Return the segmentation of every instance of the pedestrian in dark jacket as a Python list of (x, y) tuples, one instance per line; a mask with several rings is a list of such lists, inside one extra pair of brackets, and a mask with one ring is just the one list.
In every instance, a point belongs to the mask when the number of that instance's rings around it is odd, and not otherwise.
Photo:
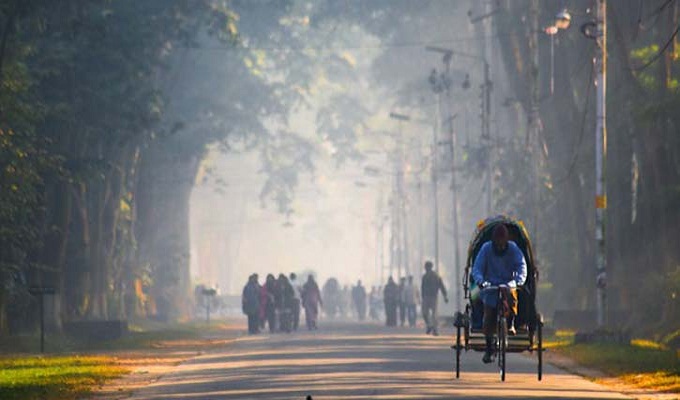
[(292, 328), (295, 332), (298, 328), (301, 308), (301, 293), (302, 289), (299, 285), (297, 279), (297, 275), (291, 272), (289, 281), (293, 288), (294, 292), (293, 302), (292, 309), (293, 313), (292, 318)]
[(432, 262), (428, 261), (425, 264), (425, 273), (422, 278), (421, 284), (422, 302), (422, 312), (425, 323), (427, 327), (426, 333), (428, 334), (432, 333), (434, 336), (438, 336), (437, 323), (437, 307), (438, 293), (441, 291), (444, 297), (445, 302), (448, 303), (448, 298), (446, 289), (440, 276), (434, 271)]
[(406, 277), (401, 277), (398, 289), (399, 296), (398, 297), (398, 307), (400, 324), (402, 327), (405, 325), (406, 315), (405, 288), (406, 282)]
[(305, 310), (306, 323), (309, 330), (318, 329), (317, 325), (317, 321), (319, 310), (319, 306), (323, 304), (321, 298), (321, 293), (317, 284), (312, 275), (309, 275), (307, 282), (304, 285), (302, 291), (302, 303)]
[(388, 281), (384, 289), (383, 295), (385, 307), (386, 319), (386, 325), (392, 327), (397, 325), (397, 310), (399, 298), (399, 291), (398, 287), (391, 276)]
[(357, 314), (359, 321), (364, 321), (366, 314), (366, 292), (364, 287), (362, 284), (361, 280), (358, 280), (357, 284), (352, 290), (352, 300), (354, 304)]
[(248, 281), (243, 290), (242, 297), (242, 311), (248, 318), (248, 330), (249, 334), (254, 334), (259, 333), (259, 313), (260, 287), (257, 281), (258, 275), (254, 274), (249, 277)]
[(280, 274), (277, 283), (279, 300), (277, 301), (279, 314), (280, 330), (288, 333), (292, 331), (293, 321), (293, 304), (295, 296), (294, 289), (287, 278), (284, 274)]
[(273, 274), (268, 274), (264, 285), (266, 292), (265, 317), (269, 326), (269, 331), (272, 333), (277, 330), (276, 305), (276, 300), (278, 296), (278, 286), (275, 278)]

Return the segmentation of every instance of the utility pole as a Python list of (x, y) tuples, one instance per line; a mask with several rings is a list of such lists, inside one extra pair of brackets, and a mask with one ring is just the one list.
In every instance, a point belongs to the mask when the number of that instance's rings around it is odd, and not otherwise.
[[(438, 148), (438, 141), (437, 134), (439, 123), (433, 125), (432, 161), (431, 166), (431, 176), (433, 201), (434, 245), (434, 269), (438, 271), (439, 265), (439, 218), (438, 195), (438, 166), (437, 162)], [(436, 93), (437, 101), (436, 117), (438, 123), (441, 118), (441, 107), (440, 94)]]
[[(449, 49), (427, 46), (426, 50), (444, 54), (442, 60), (445, 68), (443, 73), (437, 77), (436, 70), (433, 71), (430, 77), (430, 82), (434, 91), (438, 94), (442, 92), (446, 93), (448, 116), (442, 123), (448, 123), (451, 154), (451, 173), (452, 171), (451, 183), (453, 210), (452, 210), (454, 258), (453, 273), (454, 271), (454, 285), (458, 285), (462, 282), (460, 276), (460, 257), (458, 212), (459, 196), (458, 196), (456, 159), (455, 155), (457, 148), (456, 137), (453, 125), (453, 121), (455, 117), (452, 111), (451, 90), (451, 81), (450, 77), (451, 69), (451, 61), (453, 54), (462, 54)], [(462, 310), (462, 298), (460, 289), (456, 288), (456, 301), (455, 306), (457, 310)]]
[(607, 282), (606, 267), (605, 224), (605, 215), (607, 206), (606, 183), (605, 169), (607, 153), (606, 108), (606, 82), (607, 60), (607, 39), (606, 0), (596, 0), (596, 55), (595, 60), (596, 82), (596, 130), (595, 134), (596, 152), (596, 234), (596, 260), (597, 274), (596, 278), (597, 296), (597, 325), (601, 328), (607, 325), (607, 299), (606, 286)]
[(383, 257), (384, 241), (383, 237), (384, 225), (386, 221), (383, 212), (383, 192), (381, 187), (376, 204), (376, 238), (374, 276), (376, 280), (382, 281)]
[[(402, 122), (411, 120), (409, 116), (393, 112), (391, 112), (389, 117), (398, 121), (399, 133), (397, 141), (396, 162), (396, 186), (397, 192), (396, 211), (399, 215), (400, 223), (400, 229), (398, 238), (400, 249), (398, 269), (398, 273), (396, 278), (400, 278), (409, 271), (409, 244), (408, 229), (406, 209), (406, 194), (404, 188), (404, 171), (405, 157), (403, 131)], [(402, 266), (404, 272), (402, 275)]]
[(486, 155), (487, 159), (485, 176), (484, 189), (486, 192), (486, 202), (485, 206), (487, 215), (491, 215), (493, 211), (493, 173), (495, 142), (491, 135), (491, 98), (492, 82), (490, 76), (490, 68), (493, 58), (493, 53), (491, 44), (492, 40), (492, 18), (498, 11), (498, 6), (494, 11), (494, 6), (492, 1), (487, 1), (482, 4), (477, 0), (471, 0), (471, 7), (482, 13), (476, 17), (470, 16), (470, 22), (473, 24), (481, 23), (481, 27), (477, 27), (477, 33), (484, 36), (482, 51), (483, 57), (475, 56), (471, 54), (462, 54), (455, 52), (453, 54), (458, 54), (468, 57), (477, 59), (482, 61), (484, 65), (484, 81), (481, 86), (480, 101), (481, 142), (483, 147), (487, 150)]
[(494, 145), (495, 144), (491, 136), (490, 121), (491, 97), (492, 83), (490, 77), (490, 66), (486, 57), (483, 61), (484, 67), (484, 80), (482, 94), (482, 113), (481, 117), (482, 121), (482, 140), (486, 140), (488, 144), (487, 160), (486, 167), (486, 191), (487, 189), (486, 206), (487, 216), (490, 215), (493, 209), (493, 167)]
[[(456, 176), (457, 172), (456, 160), (455, 153), (457, 149), (456, 136), (453, 125), (454, 116), (451, 110), (450, 115), (447, 120), (449, 127), (450, 146), (451, 156), (451, 188), (453, 195), (453, 208), (452, 212), (453, 216), (454, 253), (454, 276), (455, 284), (458, 285), (462, 283), (460, 276), (460, 256), (459, 235), (458, 206), (459, 204), (457, 182)], [(456, 287), (456, 310), (462, 310), (462, 299), (460, 290)], [(447, 104), (450, 110), (451, 104), (450, 88), (447, 88)], [(448, 74), (450, 64), (447, 64), (447, 72)]]
[(538, 233), (539, 205), (539, 176), (541, 128), (539, 105), (539, 51), (538, 47), (539, 23), (539, 4), (538, 0), (531, 0), (529, 12), (529, 49), (531, 56), (531, 65), (529, 71), (530, 96), (528, 129), (529, 129), (526, 140), (526, 146), (531, 156), (532, 174), (533, 177), (531, 209), (532, 213), (532, 232), (536, 244)]
[[(491, 47), (492, 39), (492, 20), (486, 17), (483, 23), (485, 38), (483, 42), (484, 46), (484, 87), (483, 94), (484, 98), (483, 103), (483, 123), (482, 138), (488, 141), (487, 163), (486, 180), (487, 178), (486, 187), (487, 192), (486, 205), (486, 213), (489, 217), (493, 210), (493, 162), (495, 143), (491, 135), (490, 123), (491, 111), (491, 95), (492, 85), (490, 77), (490, 63), (492, 63), (493, 52)], [(488, 1), (485, 6), (485, 15), (493, 15), (492, 2)]]

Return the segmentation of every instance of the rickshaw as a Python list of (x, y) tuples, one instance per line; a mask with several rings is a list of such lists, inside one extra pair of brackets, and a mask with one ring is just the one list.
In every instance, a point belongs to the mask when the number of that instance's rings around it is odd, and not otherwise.
[[(455, 343), (451, 348), (455, 350), (456, 366), (456, 378), (460, 377), (461, 352), (471, 350), (479, 352), (485, 351), (486, 345), (482, 330), (483, 306), (479, 295), (480, 289), (471, 277), (473, 263), (482, 245), (491, 239), (494, 228), (499, 224), (505, 224), (510, 234), (510, 240), (514, 241), (522, 251), (527, 263), (527, 279), (523, 286), (518, 287), (518, 313), (515, 319), (517, 334), (513, 336), (508, 336), (506, 303), (501, 298), (499, 302), (497, 328), (495, 339), (495, 360), (498, 365), (501, 381), (505, 381), (506, 369), (506, 353), (536, 352), (538, 361), (537, 374), (538, 380), (542, 380), (542, 354), (543, 350), (542, 335), (543, 319), (536, 309), (536, 292), (538, 275), (530, 239), (527, 231), (521, 221), (503, 215), (488, 218), (478, 223), (469, 246), (463, 281), (464, 296), (466, 304), (464, 312), (459, 311), (454, 314), (454, 325), (456, 332)], [(503, 290), (497, 290), (500, 297), (505, 295)]]

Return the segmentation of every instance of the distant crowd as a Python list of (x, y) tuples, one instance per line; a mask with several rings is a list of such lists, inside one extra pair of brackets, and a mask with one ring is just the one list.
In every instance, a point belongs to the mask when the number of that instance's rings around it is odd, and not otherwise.
[(432, 262), (426, 262), (424, 274), (419, 285), (415, 283), (413, 276), (401, 277), (398, 283), (390, 276), (385, 286), (373, 286), (368, 293), (360, 279), (353, 288), (348, 285), (342, 287), (336, 278), (328, 278), (321, 291), (313, 276), (309, 275), (305, 283), (300, 285), (294, 272), (289, 275), (280, 274), (277, 278), (270, 273), (260, 285), (258, 274), (251, 274), (242, 292), (242, 312), (248, 316), (248, 330), (250, 334), (257, 334), (267, 327), (270, 332), (290, 332), (298, 330), (301, 312), (304, 309), (306, 327), (310, 330), (317, 329), (317, 322), (321, 308), (326, 316), (331, 319), (340, 318), (364, 321), (368, 318), (374, 321), (384, 320), (387, 327), (405, 326), (416, 327), (417, 311), (420, 306), (427, 333), (437, 335), (437, 297), (440, 291), (448, 303), (447, 292), (440, 277), (433, 269)]
[(259, 333), (267, 325), (270, 332), (291, 332), (298, 329), (299, 325), (301, 307), (305, 310), (306, 327), (310, 330), (317, 329), (317, 322), (319, 311), (322, 301), (320, 290), (313, 276), (309, 275), (305, 284), (299, 287), (296, 274), (292, 273), (288, 277), (282, 273), (276, 279), (273, 274), (268, 274), (263, 284), (260, 284), (258, 274), (252, 274), (243, 290), (242, 299), (242, 309), (248, 318), (248, 330), (250, 334)]

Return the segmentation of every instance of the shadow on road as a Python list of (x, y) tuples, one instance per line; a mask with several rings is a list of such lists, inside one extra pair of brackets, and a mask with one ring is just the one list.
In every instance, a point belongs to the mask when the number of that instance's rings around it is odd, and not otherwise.
[(557, 369), (549, 368), (543, 382), (536, 381), (534, 360), (520, 355), (511, 355), (508, 360), (510, 370), (507, 382), (501, 383), (493, 366), (481, 365), (479, 352), (466, 354), (463, 360), (464, 371), (460, 380), (454, 380), (452, 352), (449, 348), (450, 338), (444, 336), (436, 338), (405, 329), (390, 330), (376, 326), (355, 326), (339, 325), (319, 332), (244, 338), (228, 350), (204, 355), (181, 365), (176, 372), (137, 394), (133, 399), (232, 399), (269, 398), (302, 399), (311, 394), (315, 399), (326, 398), (349, 399), (367, 398), (412, 399), (427, 399), (460, 397), (469, 398), (621, 398), (618, 394)]

